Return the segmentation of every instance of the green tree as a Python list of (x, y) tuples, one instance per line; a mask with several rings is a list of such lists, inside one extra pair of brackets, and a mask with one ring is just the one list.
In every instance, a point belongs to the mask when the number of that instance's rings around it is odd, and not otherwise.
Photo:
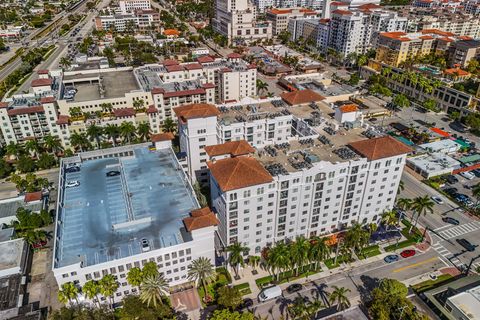
[(403, 94), (397, 94), (394, 98), (392, 102), (398, 107), (402, 109), (408, 107), (410, 107), (410, 101), (407, 96), (406, 96)]
[(36, 168), (35, 161), (29, 157), (24, 155), (21, 155), (16, 164), (16, 169), (23, 173), (31, 172), (35, 171)]
[(10, 174), (13, 170), (12, 166), (6, 161), (2, 158), (1, 160), (0, 158), (0, 178), (5, 178), (10, 175)]
[(327, 239), (325, 238), (317, 237), (313, 237), (310, 241), (310, 246), (308, 254), (309, 256), (309, 260), (315, 262), (315, 269), (319, 269), (319, 263), (323, 261), (331, 254), (331, 250), (327, 243)]
[(162, 130), (165, 132), (172, 132), (172, 133), (176, 132), (176, 123), (170, 118), (168, 118), (164, 120), (162, 126)]
[(147, 306), (152, 306), (156, 307), (157, 303), (164, 304), (162, 299), (168, 292), (169, 287), (167, 282), (163, 275), (158, 273), (153, 275), (149, 274), (145, 276), (140, 286), (140, 298), (142, 302), (147, 304)]
[(63, 149), (60, 141), (58, 137), (54, 136), (53, 136), (49, 134), (43, 137), (43, 144), (47, 151), (55, 154), (62, 151)]
[(259, 79), (256, 80), (257, 92), (259, 93), (263, 91), (268, 91), (268, 84), (265, 82)]
[(87, 128), (86, 133), (90, 140), (92, 141), (96, 141), (97, 147), (100, 148), (100, 143), (101, 137), (103, 134), (103, 128), (95, 125), (94, 123)]
[[(412, 227), (415, 228), (421, 215), (425, 215), (429, 213), (433, 214), (433, 210), (434, 202), (426, 195), (427, 196), (420, 197), (416, 197), (413, 201), (411, 209), (413, 210), (415, 216), (416, 213), (415, 225)], [(410, 232), (412, 229), (411, 227)]]
[(101, 278), (98, 283), (99, 285), (99, 290), (102, 295), (107, 298), (108, 297), (110, 301), (110, 306), (111, 308), (114, 302), (114, 295), (117, 290), (119, 286), (118, 282), (115, 279), (113, 275), (109, 274)]
[(159, 273), (158, 270), (157, 264), (153, 261), (149, 261), (143, 266), (142, 273), (144, 277), (150, 276), (154, 276), (158, 274)]
[(30, 154), (34, 157), (38, 157), (38, 155), (41, 149), (39, 142), (35, 139), (31, 139), (31, 140), (26, 141), (24, 146), (26, 151), (31, 153)]
[(156, 320), (160, 319), (165, 320), (174, 320), (175, 316), (173, 311), (168, 304), (159, 304), (156, 306), (149, 306), (142, 302), (139, 296), (135, 295), (130, 295), (125, 297), (122, 301), (123, 307), (119, 309), (118, 316), (120, 320)]
[(350, 302), (347, 296), (346, 296), (351, 290), (347, 288), (341, 287), (333, 286), (331, 287), (335, 290), (334, 291), (330, 293), (329, 298), (330, 303), (334, 304), (335, 302), (337, 305), (337, 310), (340, 311), (350, 307)]
[(217, 298), (217, 302), (219, 305), (232, 310), (236, 309), (242, 302), (242, 297), (238, 289), (228, 286), (223, 286), (218, 289), (217, 290), (218, 297)]
[[(53, 320), (66, 320), (79, 319), (98, 320), (113, 319), (114, 316), (113, 311), (104, 306), (98, 308), (94, 308), (84, 304), (75, 305), (77, 304), (66, 307), (66, 306), (59, 309), (55, 310), (49, 315), (48, 319)], [(154, 320), (153, 318), (148, 320)]]
[(62, 57), (59, 62), (59, 64), (64, 70), (69, 68), (71, 66), (71, 62), (70, 59), (66, 58), (67, 57)]
[(111, 139), (114, 147), (117, 145), (117, 139), (119, 136), (120, 132), (118, 127), (112, 124), (107, 124), (105, 128), (104, 129), (105, 134)]
[(137, 267), (134, 267), (130, 269), (127, 274), (127, 282), (132, 286), (134, 286), (139, 287), (143, 280), (143, 273), (141, 269)]
[(139, 124), (137, 128), (137, 134), (141, 141), (145, 142), (146, 141), (149, 139), (151, 132), (150, 126), (147, 122), (143, 122)]
[(396, 212), (392, 210), (387, 210), (382, 214), (381, 221), (387, 228), (390, 226), (395, 226), (397, 223), (397, 219)]
[(431, 99), (427, 99), (422, 103), (422, 107), (426, 109), (427, 110), (437, 112), (437, 104), (435, 100)]
[(244, 254), (248, 253), (249, 249), (248, 247), (245, 247), (240, 243), (237, 242), (227, 247), (226, 250), (228, 254), (228, 261), (231, 267), (234, 269), (236, 277), (238, 278), (239, 267), (242, 266), (242, 268), (245, 264), (244, 258)]
[(99, 300), (98, 296), (100, 293), (100, 288), (98, 282), (94, 280), (89, 280), (83, 285), (82, 290), (82, 291), (86, 297), (86, 298), (91, 300), (96, 299), (99, 306), (100, 306), (100, 298)]
[(189, 268), (188, 273), (188, 280), (194, 281), (198, 284), (202, 283), (205, 293), (205, 297), (209, 296), (207, 288), (207, 283), (208, 283), (214, 280), (216, 275), (211, 262), (208, 258), (204, 257), (200, 257), (192, 261), (193, 262), (187, 267)]
[(50, 154), (46, 153), (42, 153), (38, 159), (36, 163), (39, 168), (42, 169), (48, 169), (54, 167), (56, 164), (56, 160), (54, 156)]
[(303, 269), (304, 265), (308, 263), (309, 259), (309, 255), (310, 243), (305, 237), (299, 235), (294, 242), (290, 244), (290, 250), (291, 266), (295, 271), (295, 275), (298, 276), (299, 270), (301, 268)]
[(248, 263), (252, 268), (253, 272), (256, 272), (256, 269), (258, 266), (261, 258), (258, 256), (248, 256)]
[(71, 145), (76, 149), (74, 150), (80, 150), (80, 152), (82, 152), (86, 151), (90, 147), (90, 143), (85, 133), (81, 133), (73, 132), (70, 137), (70, 141)]
[(350, 79), (348, 80), (348, 84), (352, 86), (354, 86), (358, 85), (359, 81), (360, 81), (360, 77), (358, 73), (354, 73), (350, 75)]
[(79, 291), (75, 284), (71, 282), (67, 282), (67, 283), (62, 284), (58, 293), (58, 299), (61, 303), (65, 304), (67, 303), (71, 303), (74, 299), (78, 305), (78, 295)]
[(123, 140), (130, 144), (131, 143), (133, 138), (135, 138), (136, 134), (136, 129), (133, 123), (126, 121), (121, 124), (119, 128), (120, 132), (120, 136), (124, 139)]
[(221, 310), (215, 310), (213, 314), (209, 319), (210, 320), (254, 320), (255, 318), (252, 312), (243, 312), (241, 313), (237, 311), (231, 311), (227, 309), (223, 309)]
[[(463, 122), (472, 129), (475, 130), (480, 130), (480, 115), (477, 113), (472, 112), (470, 113), (464, 117)], [(8, 151), (8, 147), (7, 145), (7, 149)]]

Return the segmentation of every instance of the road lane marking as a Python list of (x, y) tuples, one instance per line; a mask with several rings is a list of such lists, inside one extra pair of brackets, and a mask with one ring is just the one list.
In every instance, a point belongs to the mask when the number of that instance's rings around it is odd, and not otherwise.
[(411, 268), (428, 263), (435, 260), (438, 260), (438, 257), (434, 257), (420, 262), (403, 267), (393, 270), (393, 273), (401, 272), (402, 271)]

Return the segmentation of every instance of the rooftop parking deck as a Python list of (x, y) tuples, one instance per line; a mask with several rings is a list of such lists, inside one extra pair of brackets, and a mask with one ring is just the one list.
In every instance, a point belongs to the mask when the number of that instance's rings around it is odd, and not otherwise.
[(283, 100), (279, 99), (280, 100), (276, 100), (253, 104), (224, 107), (219, 107), (219, 111), (222, 113), (219, 116), (219, 121), (223, 124), (227, 125), (232, 123), (258, 120), (268, 118), (272, 118), (280, 116), (286, 116), (291, 115), (287, 104)]
[[(82, 161), (80, 172), (65, 173), (65, 181), (78, 181), (81, 185), (67, 189), (63, 183), (59, 186), (64, 191), (63, 201), (59, 201), (57, 236), (55, 258), (55, 267), (58, 268), (80, 262), (87, 266), (142, 253), (142, 239), (147, 239), (150, 250), (171, 246), (191, 240), (190, 236), (185, 230), (182, 219), (188, 216), (190, 211), (199, 207), (194, 194), (175, 158), (173, 153), (169, 148), (151, 152), (146, 146), (133, 146), (129, 156), (114, 156), (115, 148), (107, 150), (112, 157)], [(106, 177), (108, 171), (120, 171), (119, 175)]]

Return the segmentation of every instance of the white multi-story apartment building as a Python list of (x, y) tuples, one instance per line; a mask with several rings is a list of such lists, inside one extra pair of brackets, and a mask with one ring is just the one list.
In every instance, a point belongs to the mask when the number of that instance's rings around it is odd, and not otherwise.
[(478, 0), (468, 0), (465, 4), (465, 11), (468, 13), (475, 15), (479, 15), (480, 13), (480, 1)]
[(136, 10), (134, 13), (116, 14), (99, 16), (95, 18), (95, 26), (97, 30), (109, 30), (114, 29), (115, 31), (122, 32), (126, 31), (130, 27), (136, 29), (145, 30), (153, 28), (157, 28), (159, 26), (160, 18), (159, 13), (153, 10), (149, 9), (150, 10)]
[(297, 7), (307, 8), (315, 10), (321, 10), (324, 6), (324, 0), (254, 0), (259, 12), (263, 12), (269, 8), (299, 8)]
[[(206, 257), (214, 264), (214, 243), (218, 220), (209, 208), (198, 209), (198, 204), (193, 190), (181, 169), (171, 147), (170, 141), (156, 142), (156, 150), (149, 149), (149, 143), (81, 153), (74, 157), (63, 159), (60, 167), (54, 254), (52, 270), (59, 286), (66, 282), (71, 282), (80, 286), (91, 279), (98, 280), (108, 274), (113, 275), (120, 286), (114, 295), (114, 300), (119, 301), (123, 296), (137, 292), (137, 288), (130, 286), (125, 278), (132, 267), (142, 267), (149, 262), (154, 262), (158, 266), (158, 270), (167, 280), (172, 291), (179, 285), (189, 282), (187, 277), (189, 264), (198, 257)], [(80, 167), (80, 172), (66, 172), (65, 167), (72, 163)], [(72, 188), (65, 188), (65, 182), (77, 180), (81, 184)], [(121, 175), (105, 176), (109, 170), (119, 171)]]
[(216, 0), (215, 13), (215, 17), (212, 21), (212, 24), (215, 31), (227, 37), (229, 42), (236, 41), (249, 41), (270, 39), (272, 36), (272, 28), (270, 22), (266, 21), (257, 21), (256, 6), (249, 0)]
[(296, 8), (288, 9), (284, 8), (280, 9), (274, 8), (266, 11), (266, 16), (267, 20), (271, 21), (272, 27), (273, 35), (277, 35), (288, 28), (289, 20), (307, 17), (313, 19), (317, 16), (317, 12), (310, 9)]
[(358, 10), (348, 10), (338, 9), (331, 12), (329, 40), (329, 47), (346, 56), (350, 53), (363, 53), (370, 49), (372, 45), (374, 35), (379, 32), (383, 32), (406, 31), (407, 27), (407, 18), (398, 16), (396, 13), (382, 10), (377, 5), (363, 5), (358, 7)]
[(149, 10), (151, 9), (151, 5), (150, 0), (119, 0), (119, 5), (120, 11), (124, 14), (138, 10)]
[(383, 211), (393, 208), (396, 193), (409, 148), (391, 137), (387, 136), (368, 140), (358, 140), (341, 147), (351, 158), (343, 159), (323, 146), (307, 146), (291, 142), (287, 153), (279, 150), (278, 156), (272, 157), (264, 153), (260, 156), (244, 155), (230, 157), (214, 158), (209, 162), (212, 205), (220, 221), (218, 229), (223, 247), (238, 241), (251, 249), (250, 253), (259, 254), (262, 248), (270, 245), (277, 241), (294, 238), (301, 235), (306, 236), (327, 234), (341, 230), (356, 222), (363, 223), (378, 222)]

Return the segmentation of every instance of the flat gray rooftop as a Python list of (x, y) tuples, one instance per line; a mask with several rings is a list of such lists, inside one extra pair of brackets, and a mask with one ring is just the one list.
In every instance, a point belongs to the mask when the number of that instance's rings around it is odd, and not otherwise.
[(0, 203), (0, 218), (8, 217), (10, 216), (14, 217), (18, 208), (22, 207), (26, 209), (30, 210), (34, 212), (39, 212), (43, 207), (43, 201), (36, 202), (26, 203), (22, 200), (16, 200), (12, 201)]
[[(78, 102), (102, 99), (102, 98), (106, 99), (122, 97), (129, 92), (140, 89), (133, 73), (130, 69), (125, 71), (116, 71), (88, 74), (82, 74), (68, 75), (63, 78), (63, 82), (67, 87), (74, 86), (78, 91), (75, 96), (73, 101)], [(100, 82), (103, 90), (103, 98), (100, 93)], [(102, 80), (100, 81), (100, 76)]]
[[(78, 180), (81, 186), (70, 188), (64, 188), (64, 202), (59, 204), (59, 218), (61, 222), (57, 229), (57, 241), (55, 255), (57, 268), (83, 261), (83, 265), (92, 265), (142, 253), (141, 240), (147, 239), (151, 250), (174, 245), (191, 240), (183, 225), (182, 219), (188, 216), (191, 210), (198, 208), (192, 189), (185, 181), (185, 176), (182, 170), (177, 168), (175, 156), (169, 148), (151, 152), (146, 146), (134, 147), (132, 156), (86, 160), (82, 162), (80, 172), (66, 173), (66, 181)], [(106, 173), (113, 170), (122, 172), (119, 176), (107, 177)], [(102, 151), (99, 155), (109, 152), (113, 155), (115, 148)]]
[(0, 243), (0, 271), (1, 271), (13, 268), (20, 267), (21, 265), (25, 243), (23, 239), (15, 239), (17, 240), (6, 241)]
[(310, 89), (315, 91), (321, 95), (326, 97), (333, 96), (348, 94), (354, 94), (357, 90), (351, 86), (345, 84), (341, 84), (333, 80), (330, 85), (326, 86), (321, 86), (313, 82), (299, 82), (295, 85), (301, 90), (306, 89)]

